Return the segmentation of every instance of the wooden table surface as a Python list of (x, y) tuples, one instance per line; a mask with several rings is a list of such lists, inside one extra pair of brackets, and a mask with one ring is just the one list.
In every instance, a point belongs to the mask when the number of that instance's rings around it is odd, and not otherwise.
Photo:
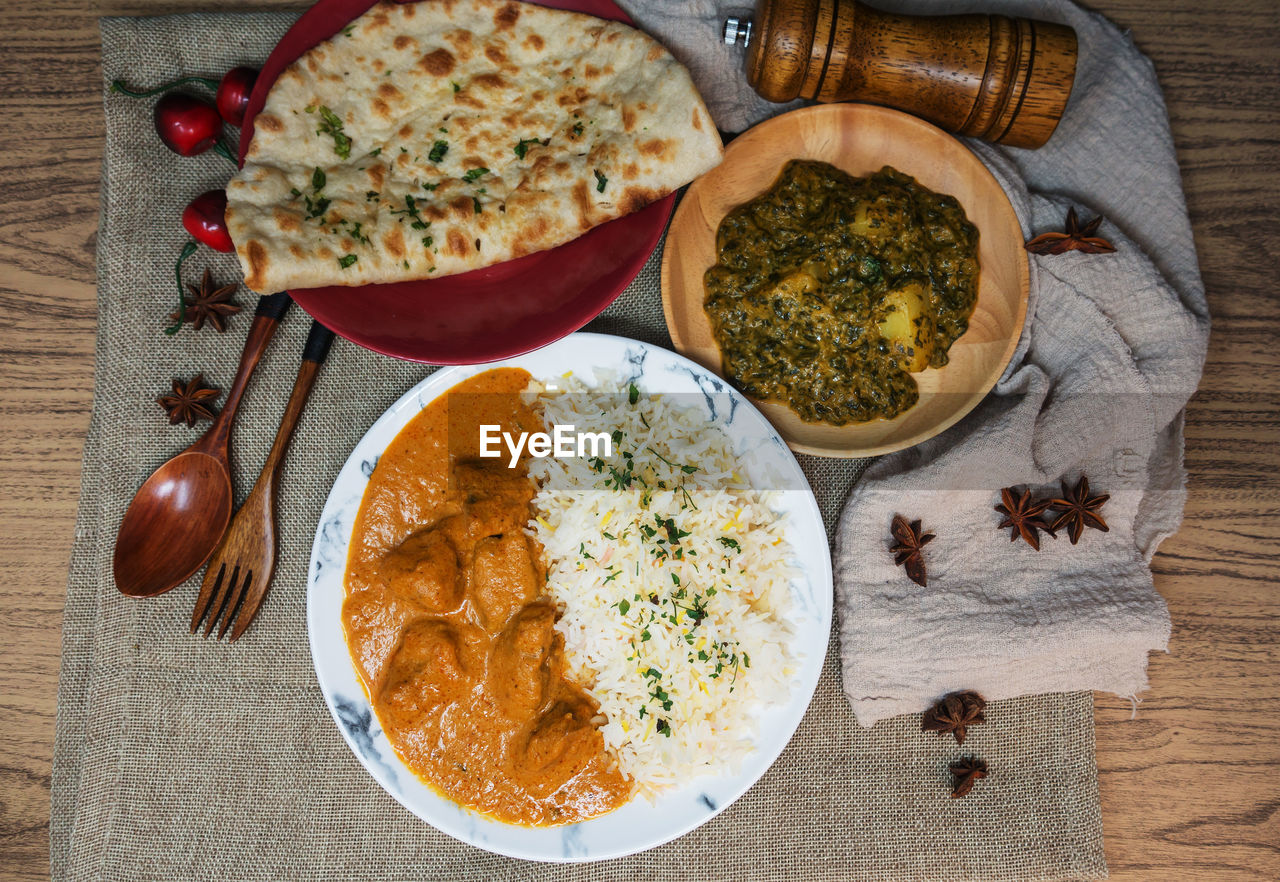
[[(1280, 489), (1280, 259), (1280, 20), (1274, 0), (1100, 0), (1094, 7), (1110, 16), (1152, 57), (1164, 86), (1214, 327), (1204, 379), (1188, 410), (1186, 461), (1191, 485), (1183, 530), (1162, 546), (1153, 563), (1156, 585), (1170, 605), (1174, 628), (1169, 654), (1151, 658), (1151, 685), (1134, 721), (1128, 701), (1097, 695), (1097, 748), (1107, 859), (1115, 879), (1279, 879), (1280, 872), (1280, 593), (1277, 589)], [(91, 403), (95, 323), (94, 259), (103, 132), (97, 16), (263, 7), (261, 0), (150, 2), (139, 0), (49, 0), (40, 4), (5, 1), (0, 9), (0, 75), (5, 143), (0, 152), (0, 745), (0, 878), (47, 878), (49, 795), (65, 580), (78, 497), (81, 454)]]

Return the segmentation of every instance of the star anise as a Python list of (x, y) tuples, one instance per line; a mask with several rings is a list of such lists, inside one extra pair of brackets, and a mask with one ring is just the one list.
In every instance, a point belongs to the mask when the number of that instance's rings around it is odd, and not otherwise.
[[(236, 284), (217, 286), (212, 279), (210, 270), (206, 268), (199, 287), (190, 284), (186, 286), (190, 293), (181, 317), (181, 322), (193, 324), (194, 330), (199, 331), (207, 321), (221, 333), (226, 330), (226, 317), (240, 312), (242, 308), (230, 300), (237, 288)], [(178, 322), (180, 316), (176, 312), (169, 315), (171, 321)]]
[(1105, 521), (1096, 511), (1109, 499), (1109, 494), (1091, 496), (1088, 481), (1084, 475), (1080, 479), (1073, 489), (1069, 489), (1065, 479), (1061, 483), (1063, 497), (1051, 500), (1048, 507), (1061, 512), (1051, 524), (1051, 529), (1056, 531), (1065, 525), (1072, 545), (1077, 544), (1086, 526), (1105, 532), (1109, 532), (1109, 528)]
[(1011, 528), (1011, 542), (1016, 541), (1019, 536), (1036, 550), (1040, 549), (1039, 530), (1054, 536), (1054, 529), (1040, 517), (1050, 504), (1048, 500), (1034, 501), (1028, 489), (1016, 494), (1013, 488), (1003, 488), (1001, 492), (1002, 504), (994, 506), (995, 510), (1005, 515), (997, 529)]
[(898, 542), (889, 549), (895, 556), (895, 565), (905, 566), (905, 572), (912, 581), (923, 587), (927, 587), (927, 576), (922, 554), (923, 546), (934, 538), (934, 533), (921, 533), (921, 520), (910, 522), (900, 514), (895, 514), (891, 526), (891, 534)]
[(1116, 252), (1116, 248), (1108, 241), (1095, 235), (1104, 219), (1101, 215), (1096, 217), (1081, 227), (1074, 207), (1068, 209), (1066, 221), (1066, 231), (1045, 233), (1032, 239), (1025, 244), (1026, 250), (1032, 253), (1048, 255), (1060, 254), (1073, 250), (1091, 254)]
[(975, 757), (970, 756), (950, 764), (949, 769), (955, 779), (954, 788), (951, 794), (952, 798), (962, 798), (970, 792), (977, 780), (988, 776), (988, 767), (986, 761)]
[(921, 726), (921, 732), (937, 732), (944, 735), (950, 733), (954, 735), (957, 744), (963, 744), (967, 734), (967, 727), (985, 722), (984, 710), (986, 703), (981, 695), (971, 690), (949, 693), (923, 714)]
[(216, 414), (209, 406), (220, 394), (220, 390), (204, 385), (202, 374), (197, 374), (191, 381), (186, 383), (176, 378), (172, 381), (172, 394), (161, 396), (155, 400), (166, 410), (171, 425), (184, 421), (190, 426), (194, 426), (197, 420), (202, 419), (212, 420)]

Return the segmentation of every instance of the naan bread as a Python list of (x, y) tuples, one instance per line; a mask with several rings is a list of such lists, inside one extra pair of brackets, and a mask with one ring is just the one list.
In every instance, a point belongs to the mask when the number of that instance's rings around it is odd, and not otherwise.
[(719, 135), (687, 72), (660, 44), (634, 28), (584, 15), (502, 0), (426, 0), (403, 5), (380, 2), (337, 35), (309, 51), (283, 72), (269, 92), (242, 169), (229, 183), (227, 221), (249, 287), (258, 292), (431, 278), (463, 272), (563, 244), (591, 228), (654, 202), (717, 164), (723, 154)]

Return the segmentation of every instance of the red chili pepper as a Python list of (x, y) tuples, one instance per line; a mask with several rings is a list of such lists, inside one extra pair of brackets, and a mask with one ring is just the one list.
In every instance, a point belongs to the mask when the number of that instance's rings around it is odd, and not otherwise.
[(168, 93), (161, 97), (155, 106), (154, 119), (156, 129), (163, 143), (181, 156), (194, 156), (213, 148), (232, 161), (236, 162), (225, 146), (218, 141), (223, 122), (215, 107), (207, 102), (184, 93)]
[(238, 66), (228, 71), (222, 78), (216, 93), (216, 104), (221, 117), (227, 122), (237, 127), (242, 125), (251, 94), (259, 72), (254, 68), (246, 66)]
[(212, 190), (200, 194), (187, 205), (182, 214), (182, 224), (191, 236), (200, 242), (220, 252), (231, 252), (234, 246), (225, 221), (227, 198), (224, 190)]

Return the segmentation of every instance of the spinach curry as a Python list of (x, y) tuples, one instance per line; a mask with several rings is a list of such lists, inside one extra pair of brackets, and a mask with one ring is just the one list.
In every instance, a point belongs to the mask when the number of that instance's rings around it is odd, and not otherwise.
[(965, 332), (978, 295), (978, 231), (953, 197), (924, 188), (913, 178), (887, 166), (874, 174), (858, 179), (825, 162), (797, 160), (788, 163), (772, 188), (726, 215), (717, 232), (718, 262), (705, 273), (705, 306), (721, 353), (724, 373), (751, 397), (785, 403), (803, 419), (838, 425), (896, 416), (915, 404), (919, 393), (910, 373), (947, 364), (950, 345)]

